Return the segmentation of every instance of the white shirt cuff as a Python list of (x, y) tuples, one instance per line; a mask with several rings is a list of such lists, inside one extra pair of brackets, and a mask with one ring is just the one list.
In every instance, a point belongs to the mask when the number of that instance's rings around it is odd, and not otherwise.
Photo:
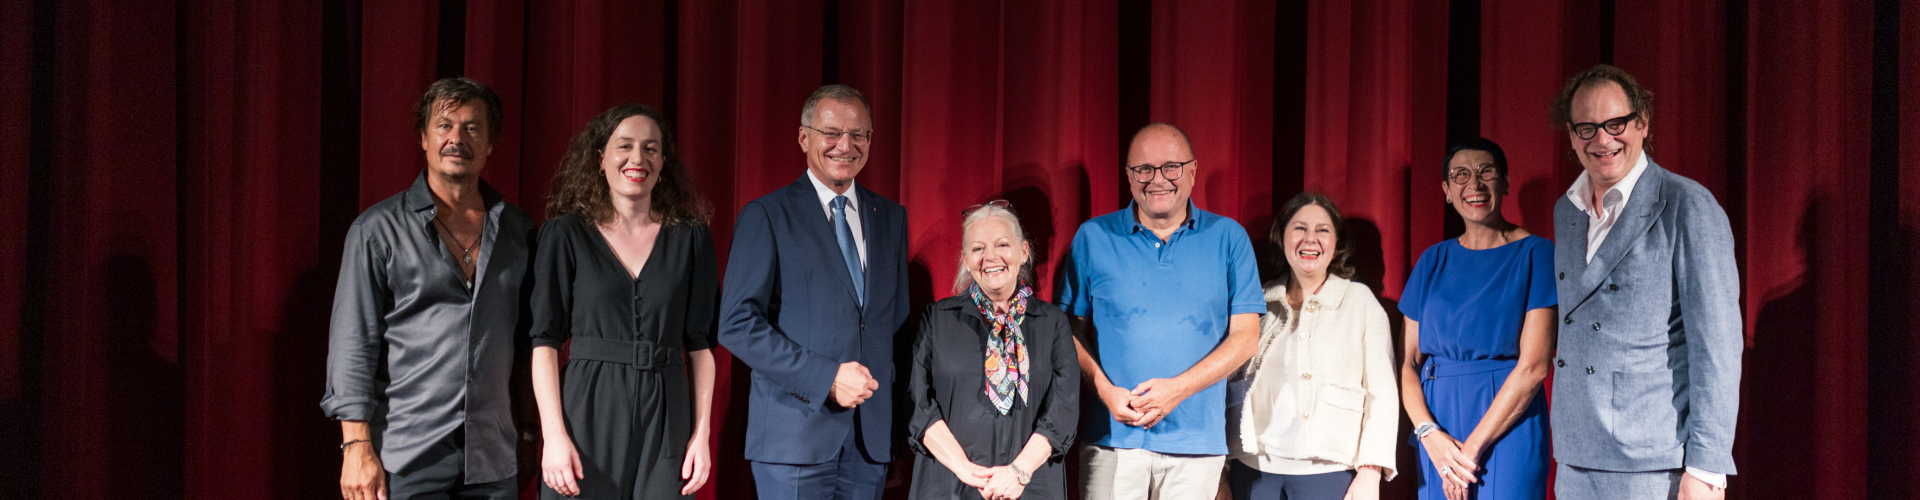
[(1725, 489), (1727, 486), (1725, 474), (1711, 472), (1691, 467), (1685, 467), (1686, 473), (1708, 484), (1720, 489)]

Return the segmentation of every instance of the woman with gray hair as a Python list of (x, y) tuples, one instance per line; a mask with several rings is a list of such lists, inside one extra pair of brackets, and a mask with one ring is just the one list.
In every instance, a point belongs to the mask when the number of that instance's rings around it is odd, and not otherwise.
[(915, 407), (908, 425), (909, 445), (917, 452), (911, 498), (1066, 499), (1065, 479), (1061, 463), (1077, 429), (1079, 370), (1066, 314), (1053, 305), (1031, 297), (1031, 248), (1007, 202), (1000, 199), (963, 210), (963, 238), (953, 296), (932, 304), (925, 310), (910, 369), (909, 396)]

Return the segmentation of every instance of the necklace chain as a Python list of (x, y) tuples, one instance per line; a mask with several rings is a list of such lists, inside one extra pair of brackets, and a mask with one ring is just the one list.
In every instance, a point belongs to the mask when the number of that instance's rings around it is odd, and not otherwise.
[(473, 265), (473, 256), (471, 250), (476, 246), (480, 239), (479, 237), (474, 238), (473, 244), (464, 244), (459, 241), (456, 234), (445, 224), (435, 217), (434, 222), (441, 227), (456, 244), (461, 247), (461, 254), (464, 264), (469, 266)]

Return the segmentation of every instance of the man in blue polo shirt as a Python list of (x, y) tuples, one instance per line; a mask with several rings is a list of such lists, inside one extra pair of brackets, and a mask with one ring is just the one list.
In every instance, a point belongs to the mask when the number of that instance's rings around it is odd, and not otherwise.
[(1056, 302), (1072, 316), (1081, 369), (1105, 406), (1085, 408), (1081, 427), (1084, 499), (1214, 499), (1226, 454), (1224, 378), (1250, 358), (1258, 339), (1258, 316), (1266, 309), (1247, 232), (1232, 219), (1195, 208), (1190, 200), (1199, 168), (1186, 135), (1174, 125), (1158, 123), (1141, 128), (1131, 141), (1126, 166), (1133, 202), (1125, 209), (1089, 220), (1079, 228), (1061, 275)]

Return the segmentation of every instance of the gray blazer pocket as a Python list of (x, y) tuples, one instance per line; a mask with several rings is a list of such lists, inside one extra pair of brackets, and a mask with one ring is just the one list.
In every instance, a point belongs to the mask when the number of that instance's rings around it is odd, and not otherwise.
[(1678, 412), (1674, 405), (1673, 375), (1671, 371), (1662, 370), (1647, 372), (1612, 372), (1612, 406), (1614, 417), (1610, 430), (1616, 440), (1625, 445), (1648, 446), (1670, 446), (1678, 444)]

